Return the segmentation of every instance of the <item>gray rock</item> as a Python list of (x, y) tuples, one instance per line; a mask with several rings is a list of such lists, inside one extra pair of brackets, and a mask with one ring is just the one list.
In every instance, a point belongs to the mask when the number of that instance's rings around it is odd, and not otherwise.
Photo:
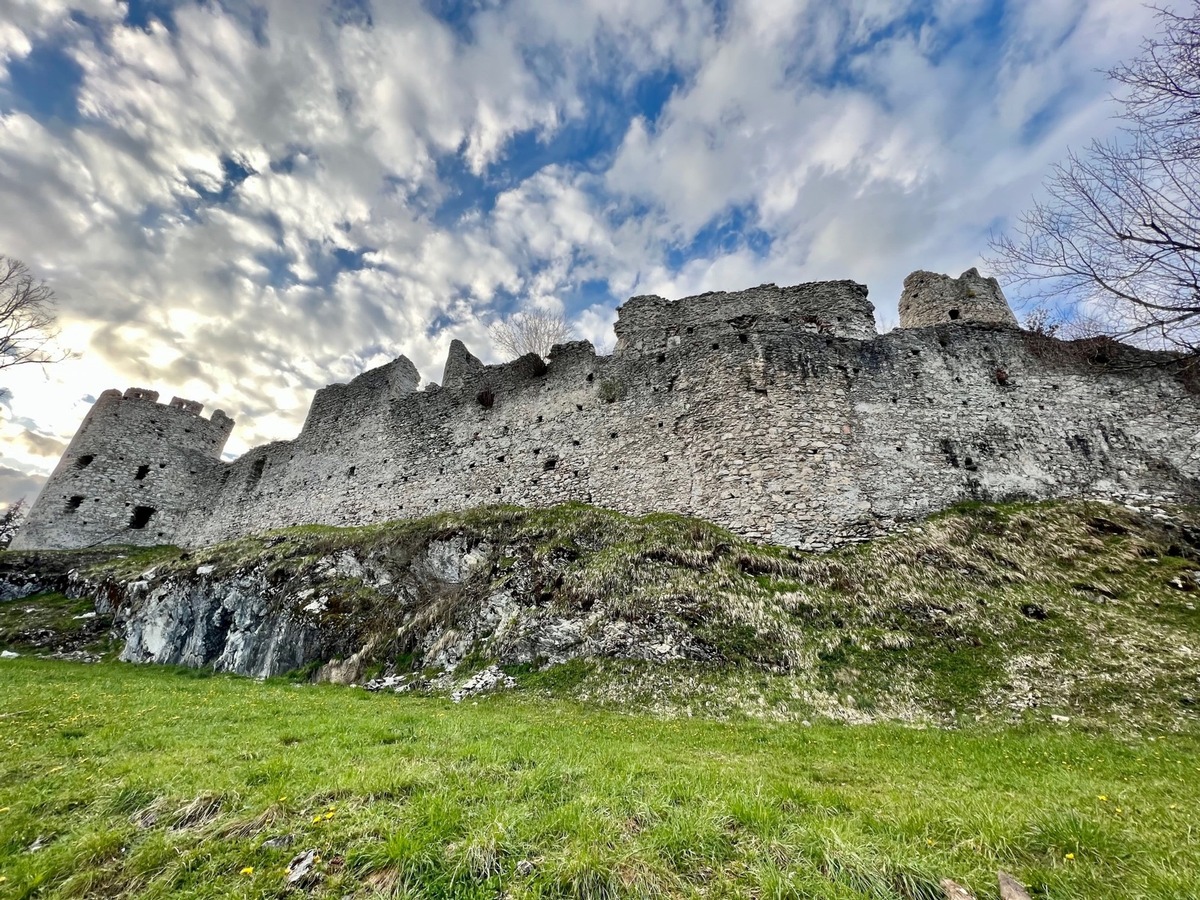
[(299, 886), (315, 881), (319, 874), (314, 871), (315, 864), (319, 861), (318, 851), (314, 848), (298, 853), (288, 864), (286, 880), (289, 886)]

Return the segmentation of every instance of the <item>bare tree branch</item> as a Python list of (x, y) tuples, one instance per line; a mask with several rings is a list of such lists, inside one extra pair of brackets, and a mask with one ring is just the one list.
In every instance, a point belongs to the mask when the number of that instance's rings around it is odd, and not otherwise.
[(494, 344), (506, 358), (511, 359), (533, 353), (543, 358), (547, 358), (553, 345), (572, 339), (573, 329), (563, 316), (536, 310), (530, 310), (517, 313), (505, 320), (498, 322), (492, 326), (491, 335)]
[(1101, 325), (1110, 337), (1200, 355), (1200, 0), (1191, 0), (1187, 14), (1158, 9), (1160, 33), (1146, 40), (1137, 59), (1111, 70), (1110, 77), (1128, 90), (1121, 102), (1124, 137), (1114, 141), (1096, 142), (1054, 168), (1045, 185), (1046, 198), (1021, 215), (1011, 232), (993, 238), (991, 264), (1000, 279), (1029, 288), (1033, 296), (1055, 301), (1068, 317), (1087, 319), (1091, 329)]
[(52, 289), (44, 282), (36, 280), (23, 262), (10, 257), (0, 256), (0, 370), (29, 363), (48, 363), (60, 361), (66, 356), (52, 347), (52, 343), (57, 334), (55, 327), (55, 298)]

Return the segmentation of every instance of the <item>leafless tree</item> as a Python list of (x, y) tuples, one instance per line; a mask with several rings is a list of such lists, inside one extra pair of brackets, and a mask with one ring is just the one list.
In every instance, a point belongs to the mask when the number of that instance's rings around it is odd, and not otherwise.
[(60, 361), (64, 356), (51, 348), (57, 333), (55, 326), (54, 292), (45, 282), (35, 279), (23, 262), (10, 257), (0, 256), (0, 370), (27, 363), (46, 363)]
[(7, 548), (13, 539), (27, 512), (25, 498), (20, 498), (8, 506), (0, 516), (0, 549)]
[(492, 339), (496, 347), (510, 360), (534, 352), (542, 358), (547, 358), (553, 345), (570, 340), (573, 336), (573, 329), (563, 316), (537, 310), (517, 312), (505, 320), (496, 323), (491, 330)]
[(1054, 168), (1045, 185), (1046, 196), (1021, 216), (1014, 232), (993, 238), (991, 266), (1001, 280), (1030, 288), (1031, 294), (1055, 304), (1069, 316), (1089, 319), (1113, 337), (1139, 344), (1200, 355), (1200, 0), (1190, 0), (1187, 13), (1158, 10), (1159, 34), (1144, 41), (1140, 56), (1108, 74), (1126, 90), (1121, 105), (1122, 134), (1112, 141), (1096, 141)]

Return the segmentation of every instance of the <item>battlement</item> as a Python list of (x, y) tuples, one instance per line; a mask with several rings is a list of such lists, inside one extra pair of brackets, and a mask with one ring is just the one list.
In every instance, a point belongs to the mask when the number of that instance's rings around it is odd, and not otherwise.
[(439, 385), (419, 392), (420, 374), (406, 357), (317, 391), (300, 435), (253, 449), (230, 464), (219, 459), (233, 421), (219, 410), (205, 421), (199, 404), (177, 398), (165, 406), (148, 390), (105, 391), (90, 411), (14, 542), (15, 547), (75, 547), (104, 542), (203, 545), (273, 527), (310, 523), (359, 525), (499, 502), (543, 506), (576, 499), (636, 514), (666, 510), (704, 517), (752, 538), (814, 548), (870, 536), (964, 499), (1067, 496), (1200, 498), (1200, 400), (1171, 375), (1171, 356), (1148, 354), (1135, 366), (1099, 367), (1019, 331), (997, 282), (971, 269), (958, 278), (918, 271), (905, 280), (900, 329), (878, 336), (866, 287), (849, 280), (712, 293), (674, 301), (655, 296), (633, 297), (619, 309), (615, 353), (600, 357), (586, 340), (556, 345), (546, 361), (534, 354), (500, 365), (486, 365), (458, 340), (451, 342)]

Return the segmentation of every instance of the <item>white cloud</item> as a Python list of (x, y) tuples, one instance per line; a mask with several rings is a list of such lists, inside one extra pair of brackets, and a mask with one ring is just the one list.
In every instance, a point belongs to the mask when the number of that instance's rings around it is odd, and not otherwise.
[[(417, 3), (375, 2), (370, 25), (333, 22), (326, 0), (268, 0), (257, 19), (236, 4), (177, 4), (172, 25), (126, 26), (124, 4), (102, 0), (0, 0), (0, 72), (43, 42), (63, 47), (82, 68), (78, 121), (38, 120), (29, 110), (0, 113), (0, 206), (23, 213), (0, 221), (0, 247), (50, 278), (62, 300), (64, 339), (81, 357), (48, 369), (5, 374), (13, 394), (1, 464), (44, 473), (81, 418), (85, 395), (134, 383), (200, 400), (240, 418), (230, 449), (296, 433), (314, 389), (403, 352), (436, 381), (452, 336), (487, 358), (487, 323), (511, 302), (555, 310), (570, 299), (580, 335), (604, 344), (613, 308), (573, 299), (584, 282), (607, 280), (617, 298), (645, 291), (676, 295), (762, 283), (850, 277), (869, 283), (883, 323), (890, 324), (903, 275), (917, 266), (957, 272), (977, 262), (988, 224), (1018, 210), (1065, 147), (1112, 128), (1101, 69), (1121, 57), (1149, 27), (1151, 13), (1119, 0), (1021, 0), (1005, 6), (1002, 43), (986, 45), (968, 24), (987, 4), (946, 0), (733, 1), (721, 15), (705, 0), (520, 0), (482, 8), (454, 28)], [(622, 136), (613, 154), (528, 165), (510, 158), (513, 136), (533, 133), (545, 149), (566, 129), (588, 137), (607, 128)], [(676, 87), (657, 118), (613, 119), (642, 79), (671, 69)], [(770, 239), (756, 251), (735, 236), (705, 244), (679, 267), (667, 255), (737, 216)], [(462, 185), (497, 197), (453, 222), (433, 214)], [(365, 252), (365, 268), (341, 270), (335, 254)], [(473, 177), (449, 174), (451, 158)]]

